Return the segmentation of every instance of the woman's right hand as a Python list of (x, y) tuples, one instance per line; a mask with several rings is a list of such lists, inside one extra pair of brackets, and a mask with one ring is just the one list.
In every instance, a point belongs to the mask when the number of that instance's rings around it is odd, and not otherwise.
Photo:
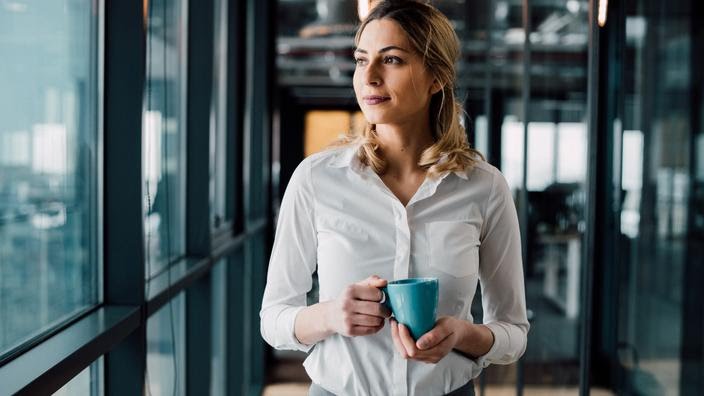
[(374, 334), (383, 328), (385, 319), (391, 316), (390, 310), (380, 303), (382, 296), (380, 288), (387, 285), (387, 281), (375, 275), (360, 282), (347, 286), (341, 294), (334, 300), (328, 302), (324, 318), (326, 326), (329, 330), (347, 337)]

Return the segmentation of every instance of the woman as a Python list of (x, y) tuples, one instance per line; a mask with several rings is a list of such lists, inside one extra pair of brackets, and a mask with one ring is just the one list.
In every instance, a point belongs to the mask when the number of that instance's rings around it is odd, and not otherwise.
[[(510, 192), (502, 175), (469, 146), (463, 129), (459, 122), (461, 109), (454, 96), (455, 63), (459, 55), (459, 42), (448, 19), (430, 5), (413, 1), (384, 1), (375, 7), (359, 28), (356, 38), (354, 85), (356, 97), (369, 125), (359, 137), (351, 133), (334, 148), (306, 158), (294, 172), (283, 198), (260, 316), (262, 336), (273, 348), (312, 351), (304, 365), (313, 382), (311, 395), (473, 395), (472, 380), (490, 363), (507, 364), (515, 361), (524, 353), (529, 326), (526, 316), (518, 221)], [(386, 320), (391, 314), (380, 302), (387, 280), (426, 276), (439, 278), (440, 289), (437, 326), (416, 341), (405, 326)], [(481, 284), (485, 324), (474, 324), (470, 309), (478, 280)], [(320, 302), (307, 307), (306, 294), (312, 287), (312, 273), (318, 271)]]

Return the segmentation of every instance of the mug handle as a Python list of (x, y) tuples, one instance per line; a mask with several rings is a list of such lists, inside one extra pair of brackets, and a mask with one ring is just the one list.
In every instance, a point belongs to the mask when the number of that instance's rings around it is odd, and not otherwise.
[(382, 297), (379, 303), (383, 305), (391, 311), (391, 307), (390, 302), (388, 296), (388, 292), (387, 287), (382, 287), (378, 289), (382, 292)]

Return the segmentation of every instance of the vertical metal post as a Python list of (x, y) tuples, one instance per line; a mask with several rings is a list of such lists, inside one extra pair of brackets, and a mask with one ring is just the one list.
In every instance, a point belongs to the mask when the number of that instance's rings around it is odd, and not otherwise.
[(605, 208), (599, 204), (599, 199), (603, 194), (603, 189), (607, 189), (607, 180), (602, 180), (602, 176), (609, 170), (610, 161), (600, 161), (598, 157), (605, 157), (608, 151), (603, 149), (606, 143), (602, 132), (605, 126), (604, 115), (601, 110), (603, 96), (609, 94), (600, 88), (607, 88), (602, 82), (601, 71), (608, 58), (601, 60), (600, 35), (600, 29), (597, 23), (598, 7), (598, 0), (590, 0), (589, 7), (588, 83), (587, 102), (588, 144), (587, 153), (587, 195), (585, 201), (585, 209), (586, 227), (584, 248), (582, 254), (582, 282), (580, 286), (582, 291), (579, 349), (580, 364), (579, 387), (581, 396), (588, 396), (590, 387), (591, 363), (592, 299), (594, 262), (600, 255), (602, 245), (597, 246), (596, 235), (600, 235), (598, 227), (602, 225), (599, 221), (598, 213)]
[(681, 334), (682, 344), (680, 354), (681, 365), (680, 376), (680, 395), (696, 395), (704, 393), (704, 341), (701, 336), (704, 331), (704, 311), (701, 307), (703, 290), (701, 286), (704, 282), (704, 272), (701, 268), (701, 259), (704, 255), (704, 227), (698, 219), (704, 218), (704, 208), (701, 202), (704, 195), (704, 183), (697, 179), (701, 177), (697, 168), (704, 155), (699, 143), (704, 133), (704, 123), (701, 118), (704, 110), (704, 28), (700, 22), (704, 14), (704, 5), (699, 1), (690, 1), (690, 21), (691, 37), (690, 62), (691, 84), (690, 121), (691, 125), (689, 171), (690, 190), (687, 210), (688, 214), (684, 277), (683, 282), (682, 330)]
[[(528, 141), (529, 137), (528, 130), (530, 119), (531, 75), (531, 51), (530, 34), (532, 29), (530, 4), (529, 0), (522, 0), (522, 18), (524, 34), (523, 63), (522, 96), (523, 142), (523, 154), (522, 187), (520, 191), (519, 205), (519, 221), (521, 229), (522, 263), (523, 261), (524, 275), (527, 257), (529, 227), (528, 226), (528, 195), (527, 188), (528, 166)], [(517, 381), (516, 386), (517, 392), (517, 396), (522, 396), (524, 387), (524, 370), (522, 358), (517, 364)]]
[[(496, 150), (495, 144), (497, 141), (495, 132), (501, 130), (496, 126), (497, 121), (493, 116), (494, 106), (493, 93), (494, 89), (493, 82), (492, 57), (493, 45), (493, 33), (495, 14), (495, 0), (486, 0), (489, 2), (486, 28), (487, 34), (486, 43), (484, 68), (485, 72), (484, 87), (484, 112), (487, 120), (488, 148), (487, 153), (485, 153), (487, 161), (499, 168), (500, 164), (494, 154)], [(467, 1), (467, 8), (471, 7), (471, 2)], [(500, 137), (498, 141), (500, 144)]]
[[(138, 0), (126, 1), (105, 1), (105, 39), (104, 148), (104, 302), (108, 304), (142, 306), (145, 300), (145, 287), (143, 210), (141, 153), (142, 147), (142, 102), (145, 79), (145, 68), (146, 36), (142, 2)], [(105, 395), (135, 395), (143, 392), (146, 357), (146, 319), (143, 314), (142, 325), (105, 356)]]
[[(212, 229), (210, 210), (209, 182), (210, 156), (209, 150), (210, 124), (212, 105), (214, 44), (214, 0), (190, 0), (188, 4), (188, 30), (187, 127), (187, 187), (186, 236), (187, 256), (192, 257), (207, 257), (212, 249)], [(210, 274), (202, 277), (186, 290), (186, 394), (208, 394), (211, 386), (212, 314), (212, 300)]]
[(210, 164), (209, 142), (210, 118), (212, 107), (213, 68), (214, 48), (214, 13), (213, 0), (190, 0), (188, 4), (188, 32), (187, 93), (187, 165), (186, 234), (187, 257), (207, 257), (212, 249), (211, 242), (212, 228), (210, 220), (209, 174)]
[(270, 151), (269, 137), (271, 133), (271, 100), (274, 90), (274, 56), (275, 40), (274, 29), (275, 23), (274, 0), (249, 0), (247, 4), (247, 39), (246, 50), (247, 56), (244, 143), (244, 208), (245, 228), (250, 234), (245, 245), (244, 269), (245, 285), (245, 313), (244, 318), (247, 325), (244, 330), (245, 346), (245, 358), (248, 364), (245, 368), (245, 394), (260, 394), (264, 380), (264, 369), (263, 362), (264, 346), (259, 331), (259, 308), (264, 289), (265, 261), (264, 224), (268, 223), (269, 208), (267, 204), (269, 199)]

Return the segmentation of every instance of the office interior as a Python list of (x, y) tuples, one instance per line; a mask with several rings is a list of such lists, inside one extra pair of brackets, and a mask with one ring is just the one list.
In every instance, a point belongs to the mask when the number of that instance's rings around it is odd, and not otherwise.
[[(115, 395), (306, 395), (310, 381), (301, 365), (306, 354), (272, 350), (260, 337), (258, 316), (280, 201), (293, 170), (306, 156), (322, 150), (341, 133), (365, 125), (352, 89), (354, 31), (375, 1), (359, 0), (60, 0), (54, 1), (2, 0), (0, 4), (0, 367), (0, 394)], [(477, 395), (704, 395), (704, 120), (704, 4), (695, 0), (430, 0), (451, 19), (461, 43), (456, 92), (464, 106), (463, 122), (471, 144), (504, 173), (513, 194), (521, 226), (526, 295), (531, 328), (525, 355), (513, 365), (488, 367), (475, 382)], [(309, 292), (309, 302), (318, 301), (315, 287)], [(481, 319), (479, 297), (472, 312)]]

